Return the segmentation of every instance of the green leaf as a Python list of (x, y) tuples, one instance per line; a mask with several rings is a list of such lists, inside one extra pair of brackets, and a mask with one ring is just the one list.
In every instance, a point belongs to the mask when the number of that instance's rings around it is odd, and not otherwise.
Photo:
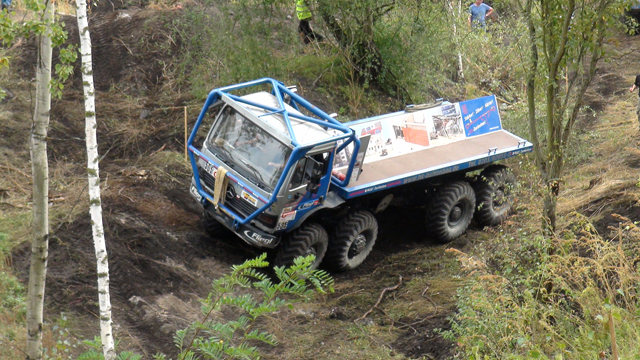
[(611, 315), (615, 320), (620, 321), (622, 320), (622, 318), (621, 314), (617, 311), (612, 311)]

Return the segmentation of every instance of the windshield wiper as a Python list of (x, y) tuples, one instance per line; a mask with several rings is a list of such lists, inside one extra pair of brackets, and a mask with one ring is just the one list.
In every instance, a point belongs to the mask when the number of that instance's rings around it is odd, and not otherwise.
[(256, 184), (256, 185), (263, 189), (266, 189), (266, 183), (264, 179), (260, 173), (259, 170), (254, 167), (246, 161), (245, 160), (241, 160), (244, 165), (250, 170), (254, 173), (253, 174), (257, 176), (262, 183), (263, 184), (257, 183)]
[[(227, 159), (220, 159), (224, 161), (227, 160), (228, 160), (233, 158), (231, 154), (227, 149), (222, 146), (216, 145), (215, 148), (220, 151), (219, 152)], [(215, 154), (218, 155), (220, 154)]]
[(220, 159), (224, 163), (234, 169), (235, 165), (232, 161), (233, 157), (231, 154), (231, 152), (227, 149), (221, 146), (216, 145), (214, 149), (221, 150), (216, 154)]

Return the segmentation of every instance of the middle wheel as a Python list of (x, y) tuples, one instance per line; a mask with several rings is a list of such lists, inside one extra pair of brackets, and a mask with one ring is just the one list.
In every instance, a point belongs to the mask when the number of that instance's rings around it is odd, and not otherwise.
[(364, 261), (371, 251), (377, 238), (378, 230), (378, 225), (376, 219), (370, 212), (362, 210), (358, 210), (347, 215), (346, 218), (342, 219), (336, 228), (335, 234), (331, 238), (325, 261), (326, 266), (335, 271), (345, 271), (354, 269)]
[(442, 243), (448, 243), (461, 236), (466, 230), (473, 216), (476, 199), (473, 189), (470, 184), (464, 181), (457, 181), (441, 187), (431, 200), (427, 208), (427, 227), (430, 232), (431, 237), (436, 241)]
[(322, 261), (327, 250), (328, 240), (328, 235), (325, 229), (320, 225), (316, 223), (304, 223), (285, 238), (278, 251), (274, 260), (275, 266), (289, 266), (293, 264), (295, 258), (302, 256), (315, 255), (316, 259), (312, 265), (312, 269), (317, 269)]

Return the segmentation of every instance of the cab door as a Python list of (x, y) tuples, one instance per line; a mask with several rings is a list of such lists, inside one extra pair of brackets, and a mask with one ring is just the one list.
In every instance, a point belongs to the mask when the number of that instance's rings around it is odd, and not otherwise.
[(322, 204), (327, 192), (328, 186), (322, 186), (329, 181), (324, 181), (327, 176), (327, 170), (330, 158), (330, 152), (311, 155), (306, 155), (297, 162), (292, 171), (286, 193), (286, 204), (278, 221), (277, 230), (282, 230), (287, 228), (295, 220), (314, 207)]

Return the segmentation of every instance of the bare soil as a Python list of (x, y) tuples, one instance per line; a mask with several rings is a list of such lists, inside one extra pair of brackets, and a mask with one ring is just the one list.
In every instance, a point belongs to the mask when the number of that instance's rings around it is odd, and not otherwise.
[[(105, 189), (102, 201), (110, 269), (112, 302), (116, 337), (123, 340), (124, 347), (148, 355), (158, 352), (176, 355), (172, 339), (175, 331), (198, 319), (200, 314), (198, 299), (205, 297), (210, 289), (211, 280), (227, 272), (233, 266), (260, 253), (234, 238), (211, 239), (203, 231), (198, 207), (187, 192), (191, 174), (183, 167), (170, 162), (165, 166), (152, 166), (149, 159), (167, 152), (182, 153), (181, 110), (171, 108), (185, 104), (189, 97), (177, 97), (173, 103), (160, 103), (156, 94), (168, 84), (162, 69), (175, 55), (180, 45), (174, 42), (162, 52), (156, 46), (146, 50), (137, 39), (148, 35), (164, 45), (168, 42), (163, 25), (174, 11), (120, 10), (97, 14), (91, 22), (95, 48), (99, 133), (102, 183)], [(493, 230), (480, 228), (474, 223), (464, 237), (447, 246), (437, 246), (429, 241), (422, 225), (422, 213), (416, 209), (391, 209), (377, 217), (380, 223), (379, 239), (370, 256), (361, 267), (351, 272), (335, 274), (336, 292), (293, 310), (284, 311), (264, 322), (278, 337), (281, 345), (266, 350), (266, 359), (307, 359), (368, 358), (447, 359), (455, 355), (455, 344), (443, 338), (440, 331), (450, 328), (448, 317), (455, 311), (455, 290), (465, 281), (454, 257), (444, 253), (448, 246), (467, 251), (477, 242), (490, 240)], [(86, 339), (97, 333), (98, 318), (95, 260), (89, 215), (85, 211), (79, 217), (56, 224), (50, 241), (46, 299), (47, 313), (50, 319), (62, 312), (75, 319), (76, 332)], [(80, 85), (77, 77), (62, 99), (55, 101), (52, 109), (49, 150), (50, 164), (71, 167), (71, 173), (80, 178), (84, 175), (84, 123)], [(616, 74), (615, 64), (600, 70), (586, 100), (593, 111), (580, 119), (579, 127), (586, 129), (600, 126), (601, 112), (630, 85), (628, 74)], [(611, 193), (607, 204), (607, 197), (583, 201), (570, 207), (583, 209), (589, 215), (600, 216), (595, 224), (602, 233), (615, 222), (606, 214), (616, 212), (640, 221), (640, 210), (634, 197), (623, 198)], [(28, 164), (25, 129), (2, 129), (0, 148)], [(25, 243), (13, 251), (13, 266), (18, 277), (26, 282), (28, 274), (29, 244)], [(24, 100), (29, 93), (16, 85), (12, 90), (22, 99), (8, 101), (14, 120), (30, 113)], [(19, 59), (23, 79), (30, 79), (34, 55), (33, 44), (26, 44)], [(404, 285), (383, 299), (380, 308), (359, 323), (353, 323), (374, 305), (383, 289), (397, 284), (401, 275)], [(64, 189), (52, 189), (70, 205), (87, 203), (86, 191), (65, 194)], [(630, 152), (623, 164), (632, 169), (640, 168), (640, 157)], [(75, 21), (69, 19), (67, 25), (72, 41), (76, 41)], [(594, 192), (608, 182), (604, 180), (595, 181), (587, 191)], [(144, 109), (170, 108), (149, 112), (144, 118), (140, 116)], [(134, 134), (121, 124), (143, 130)], [(628, 38), (629, 46), (634, 46), (640, 38)], [(509, 223), (527, 216), (516, 213)], [(623, 128), (631, 127), (628, 114)]]

